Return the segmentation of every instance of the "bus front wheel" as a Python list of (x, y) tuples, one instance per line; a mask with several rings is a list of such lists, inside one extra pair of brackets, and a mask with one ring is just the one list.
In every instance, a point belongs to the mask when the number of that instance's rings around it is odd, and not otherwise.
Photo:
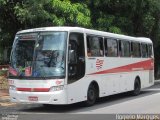
[(90, 85), (88, 89), (87, 96), (86, 106), (90, 106), (94, 105), (96, 101), (97, 95), (96, 89), (94, 85)]

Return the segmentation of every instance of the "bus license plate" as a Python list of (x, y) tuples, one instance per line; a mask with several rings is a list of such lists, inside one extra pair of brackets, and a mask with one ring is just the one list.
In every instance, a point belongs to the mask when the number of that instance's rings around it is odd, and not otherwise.
[(38, 101), (38, 97), (36, 96), (29, 96), (28, 99), (30, 101)]

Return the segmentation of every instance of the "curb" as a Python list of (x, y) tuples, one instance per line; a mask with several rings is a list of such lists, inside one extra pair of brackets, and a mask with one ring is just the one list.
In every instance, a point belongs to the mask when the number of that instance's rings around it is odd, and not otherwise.
[(154, 85), (156, 85), (160, 84), (160, 80), (155, 80), (154, 83)]
[(160, 80), (156, 80), (153, 82), (160, 82)]

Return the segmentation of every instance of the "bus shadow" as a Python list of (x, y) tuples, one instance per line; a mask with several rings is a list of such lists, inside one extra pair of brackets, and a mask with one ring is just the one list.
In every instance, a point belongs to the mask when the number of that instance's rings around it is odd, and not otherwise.
[(68, 105), (51, 105), (47, 106), (31, 104), (27, 105), (27, 108), (25, 108), (25, 106), (17, 111), (23, 112), (40, 113), (71, 113), (78, 114), (80, 112), (85, 112), (98, 109), (98, 108), (102, 108), (110, 106), (116, 104), (122, 103), (127, 101), (132, 100), (143, 97), (158, 93), (159, 91), (153, 90), (155, 91), (144, 90), (146, 91), (142, 91), (140, 95), (136, 96), (132, 96), (129, 92), (113, 95), (105, 97), (99, 99), (94, 106), (89, 107), (85, 107), (83, 103), (79, 103)]

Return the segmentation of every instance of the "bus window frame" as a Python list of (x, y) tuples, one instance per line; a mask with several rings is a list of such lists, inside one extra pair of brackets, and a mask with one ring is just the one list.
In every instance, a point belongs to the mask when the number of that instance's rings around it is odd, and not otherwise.
[[(149, 43), (147, 44), (148, 52), (148, 58), (154, 58), (153, 45), (154, 44)], [(149, 53), (149, 46), (151, 46), (151, 56)]]
[[(86, 54), (87, 52), (86, 56), (89, 58), (103, 57), (105, 56), (105, 52), (104, 41), (104, 37), (99, 35), (94, 34), (96, 35), (92, 34), (86, 34), (85, 39), (86, 37)], [(92, 56), (90, 52), (88, 52), (88, 41), (87, 37), (97, 37), (102, 39), (102, 48), (103, 46), (102, 51), (103, 55), (99, 56)], [(101, 42), (100, 44), (100, 48), (101, 48)], [(100, 49), (100, 50), (101, 50), (102, 49)]]
[[(119, 40), (117, 38), (109, 37), (104, 37), (104, 47), (106, 52), (107, 50), (107, 56), (105, 51), (105, 54), (104, 52), (105, 57), (118, 57), (119, 55), (119, 42), (118, 44)], [(107, 43), (108, 39), (115, 40), (117, 44), (117, 55), (115, 56), (108, 56), (108, 42), (106, 47), (106, 41)]]
[[(132, 58), (142, 58), (141, 49), (141, 43), (137, 41), (131, 41), (131, 54)], [(133, 53), (133, 45), (134, 43), (138, 43), (139, 45), (139, 50), (138, 50), (140, 54), (139, 56), (134, 56)]]
[[(126, 58), (130, 58), (131, 56), (131, 41), (122, 39), (117, 40), (120, 42), (118, 42), (119, 44), (118, 43), (119, 50), (118, 48), (119, 52), (118, 50), (119, 57)], [(121, 47), (122, 44), (122, 40), (124, 42), (128, 42), (129, 44), (129, 56), (122, 56), (122, 45)], [(121, 50), (120, 51), (120, 49), (121, 49)]]
[[(144, 42), (141, 42), (141, 57), (144, 58), (148, 58), (149, 56), (149, 51), (148, 44)], [(146, 45), (144, 46), (147, 47), (147, 52), (146, 50), (147, 53), (147, 57), (144, 57), (143, 54), (143, 50), (142, 45)]]

